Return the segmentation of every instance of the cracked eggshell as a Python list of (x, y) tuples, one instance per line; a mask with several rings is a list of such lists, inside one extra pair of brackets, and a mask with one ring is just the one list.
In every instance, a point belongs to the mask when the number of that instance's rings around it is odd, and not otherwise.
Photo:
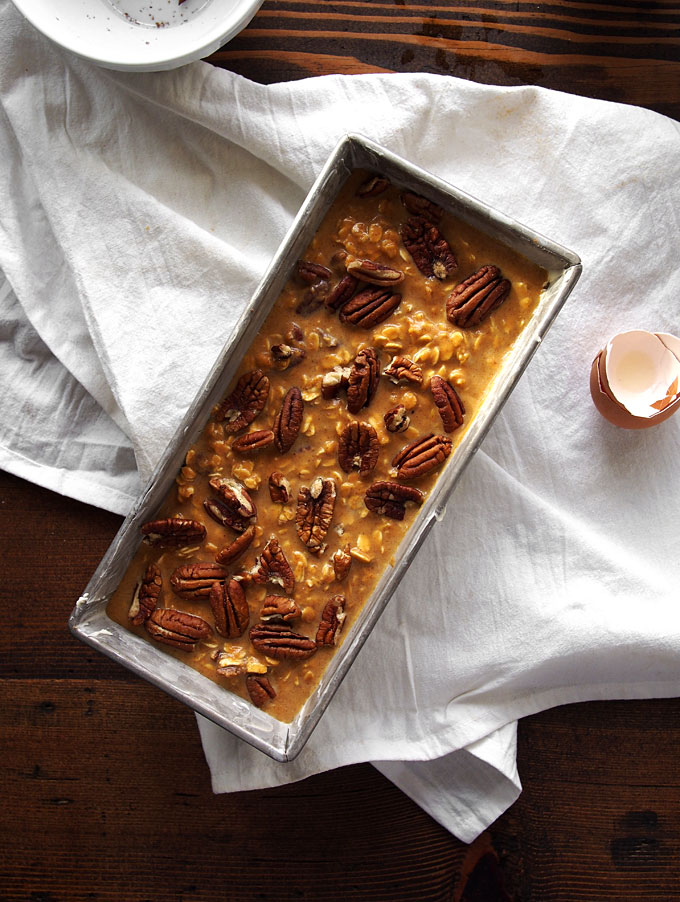
[(666, 420), (680, 407), (680, 339), (667, 333), (654, 333), (641, 330), (635, 330), (616, 334), (598, 354), (592, 364), (590, 378), (591, 395), (598, 411), (610, 422), (623, 428), (634, 429), (648, 428)]

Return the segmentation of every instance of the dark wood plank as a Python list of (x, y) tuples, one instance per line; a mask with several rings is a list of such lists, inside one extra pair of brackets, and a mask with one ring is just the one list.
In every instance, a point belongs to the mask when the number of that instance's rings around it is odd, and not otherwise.
[(511, 85), (530, 84), (608, 100), (639, 104), (680, 119), (680, 3), (609, 3), (566, 2), (538, 4), (508, 0), (439, 3), (434, 5), (376, 0), (369, 2), (326, 2), (322, 0), (267, 0), (246, 30), (208, 59), (212, 63), (265, 83), (340, 72), (350, 74), (384, 71), (447, 74), (487, 84)]
[[(22, 813), (21, 829), (3, 830), (2, 890), (13, 898), (42, 893), (54, 900), (175, 898), (190, 900), (273, 900), (304, 898), (343, 899), (445, 899), (464, 848), (368, 765), (344, 769), (291, 786), (254, 793), (213, 796), (193, 717), (183, 706), (141, 683), (133, 688), (107, 681), (46, 683), (40, 680), (0, 683), (0, 731), (5, 738), (3, 811)], [(69, 849), (69, 838), (77, 837), (77, 866)]]
[(122, 517), (84, 505), (0, 472), (0, 495), (3, 527), (0, 531), (0, 559), (6, 562), (0, 590), (0, 618), (4, 627), (0, 632), (0, 678), (75, 678), (80, 677), (120, 679), (125, 677), (125, 671), (72, 637), (67, 625), (71, 611), (119, 527)]
[[(2, 840), (5, 864), (0, 868), (4, 899), (44, 897), (54, 900), (170, 898), (173, 891), (186, 900), (266, 900), (303, 898), (335, 900), (438, 900), (463, 898), (464, 883), (485, 851), (492, 855), (477, 871), (476, 882), (496, 887), (497, 896), (467, 894), (467, 899), (501, 899), (501, 885), (511, 898), (527, 902), (666, 899), (678, 898), (680, 823), (680, 781), (675, 764), (680, 725), (678, 700), (569, 706), (528, 719), (521, 725), (519, 759), (526, 787), (520, 801), (469, 849), (454, 839), (368, 765), (348, 767), (286, 787), (213, 797), (192, 714), (181, 705), (142, 683), (23, 680), (0, 682), (0, 733), (4, 736)], [(77, 837), (77, 864), (71, 852), (71, 838)]]

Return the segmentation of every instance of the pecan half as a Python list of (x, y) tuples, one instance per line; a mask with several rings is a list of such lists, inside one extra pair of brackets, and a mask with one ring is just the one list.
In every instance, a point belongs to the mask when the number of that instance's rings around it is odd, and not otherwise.
[(404, 281), (404, 272), (385, 265), (369, 260), (354, 260), (347, 264), (347, 272), (351, 275), (362, 281), (379, 286), (390, 286), (398, 284)]
[(295, 578), (291, 567), (276, 537), (271, 536), (258, 559), (257, 563), (251, 574), (254, 581), (260, 584), (269, 583), (281, 586), (287, 594), (292, 594), (295, 586)]
[(338, 458), (340, 465), (345, 472), (350, 472), (354, 469), (359, 470), (361, 476), (366, 475), (375, 468), (379, 454), (379, 443), (376, 431), (370, 424), (362, 422), (350, 422), (344, 428), (339, 438), (338, 447)]
[(394, 482), (380, 481), (370, 486), (365, 495), (364, 502), (366, 507), (372, 512), (398, 520), (403, 520), (406, 510), (405, 506), (408, 501), (420, 506), (424, 498), (423, 493), (417, 489)]
[(388, 410), (384, 415), (384, 421), (386, 429), (391, 432), (396, 433), (405, 431), (410, 426), (410, 419), (404, 406), (400, 404)]
[(408, 480), (419, 478), (442, 464), (450, 454), (452, 446), (451, 439), (444, 435), (429, 435), (417, 439), (403, 447), (393, 459), (392, 464), (396, 469), (396, 477)]
[(224, 637), (232, 639), (242, 635), (248, 625), (250, 618), (250, 614), (245, 592), (239, 581), (231, 579), (225, 582), (215, 582), (212, 587), (209, 596), (210, 605), (213, 612), (217, 632)]
[(337, 365), (334, 368), (323, 376), (321, 388), (322, 397), (326, 400), (335, 399), (342, 391), (346, 391), (349, 386), (349, 380), (351, 372), (351, 368)]
[(423, 377), (422, 368), (412, 360), (405, 356), (394, 356), (388, 367), (382, 373), (395, 384), (404, 383), (422, 384)]
[(293, 599), (281, 596), (273, 595), (268, 595), (265, 599), (260, 615), (260, 620), (265, 623), (272, 621), (275, 622), (291, 622), (300, 617), (301, 613), (300, 608)]
[(442, 217), (444, 212), (440, 206), (425, 198), (412, 192), (405, 191), (401, 195), (402, 202), (408, 211), (415, 216), (421, 217), (434, 224), (438, 224)]
[(210, 636), (212, 632), (210, 625), (200, 617), (173, 609), (165, 608), (159, 609), (157, 608), (146, 622), (145, 627), (150, 636), (161, 643), (187, 651), (193, 651), (197, 642)]
[(143, 625), (156, 608), (162, 589), (162, 577), (160, 568), (154, 563), (150, 563), (146, 568), (141, 580), (137, 584), (134, 591), (128, 615), (132, 625), (137, 626)]
[(335, 579), (340, 582), (346, 578), (350, 570), (352, 562), (352, 558), (350, 552), (350, 545), (348, 542), (343, 549), (338, 549), (332, 557)]
[(349, 375), (349, 383), (347, 389), (347, 401), (348, 411), (353, 414), (357, 414), (361, 409), (369, 405), (377, 389), (380, 376), (379, 358), (376, 349), (368, 347), (364, 349), (357, 354)]
[(180, 566), (171, 574), (170, 583), (173, 592), (183, 599), (199, 601), (209, 596), (214, 581), (224, 581), (227, 574), (223, 567), (216, 563), (208, 562), (198, 562)]
[(256, 674), (252, 673), (246, 675), (246, 688), (253, 704), (260, 709), (269, 701), (276, 697), (276, 692), (273, 688), (267, 676), (262, 674)]
[(285, 624), (270, 623), (265, 625), (261, 623), (251, 628), (249, 634), (250, 640), (254, 648), (259, 652), (276, 659), (295, 659), (299, 660), (311, 657), (316, 650), (316, 643), (311, 639), (303, 635), (295, 633)]
[(332, 274), (330, 270), (322, 265), (307, 261), (301, 260), (297, 262), (296, 270), (296, 274), (299, 279), (305, 283), (310, 285), (317, 281), (328, 281)]
[(281, 344), (273, 345), (270, 350), (274, 368), (281, 371), (291, 368), (301, 361), (306, 355), (305, 349), (294, 347), (288, 344), (282, 343)]
[(305, 291), (301, 300), (295, 308), (296, 312), (305, 315), (310, 313), (319, 308), (329, 294), (330, 288), (328, 281), (325, 279), (319, 279), (309, 286)]
[(287, 392), (275, 420), (273, 429), (274, 439), (279, 453), (285, 453), (290, 450), (298, 435), (302, 424), (304, 405), (300, 389), (292, 386)]
[(336, 491), (335, 481), (331, 478), (316, 477), (310, 487), (301, 487), (298, 497), (296, 513), (296, 525), (299, 538), (312, 554), (320, 554), (326, 547), (324, 541), (332, 519), (335, 507)]
[(400, 304), (402, 295), (394, 292), (389, 288), (376, 286), (366, 288), (360, 291), (349, 301), (343, 306), (339, 317), (341, 322), (351, 324), (366, 329), (370, 329), (386, 320)]
[(460, 427), (463, 423), (465, 411), (464, 406), (455, 389), (448, 381), (436, 374), (431, 377), (430, 389), (446, 432), (449, 433)]
[(389, 187), (390, 183), (387, 179), (381, 176), (375, 175), (366, 179), (359, 187), (356, 192), (357, 196), (362, 198), (379, 196)]
[(233, 392), (220, 404), (215, 413), (215, 421), (224, 422), (224, 428), (226, 433), (236, 433), (247, 427), (254, 420), (264, 407), (268, 397), (270, 385), (268, 377), (260, 370), (256, 369), (241, 376)]
[(325, 301), (325, 306), (332, 310), (337, 310), (345, 305), (353, 296), (359, 284), (359, 280), (350, 274), (346, 274), (339, 281), (330, 292)]
[(342, 630), (346, 617), (345, 609), (346, 603), (345, 595), (335, 595), (327, 602), (322, 613), (316, 636), (316, 646), (333, 646), (337, 644), (338, 637)]
[(144, 537), (143, 541), (147, 544), (160, 547), (174, 547), (185, 546), (202, 542), (206, 536), (206, 527), (200, 522), (192, 519), (176, 518), (169, 518), (147, 522), (141, 526), (141, 531)]
[(244, 456), (254, 454), (271, 446), (275, 440), (275, 435), (273, 431), (268, 429), (263, 429), (249, 432), (233, 440), (231, 446), (232, 450)]
[(446, 316), (452, 323), (460, 328), (469, 328), (479, 324), (505, 301), (509, 294), (511, 287), (510, 281), (503, 278), (500, 269), (493, 265), (486, 265), (456, 286), (446, 301)]
[(269, 477), (268, 483), (271, 500), (275, 503), (286, 504), (290, 500), (291, 494), (291, 488), (289, 480), (285, 477), (283, 473), (279, 471), (274, 471)]
[(428, 278), (435, 277), (440, 280), (444, 280), (457, 269), (457, 261), (450, 246), (437, 227), (430, 222), (418, 217), (412, 217), (401, 227), (401, 237), (404, 245), (410, 254), (421, 273)]
[(238, 532), (245, 532), (257, 514), (256, 507), (244, 486), (236, 480), (228, 477), (214, 476), (209, 481), (210, 487), (218, 494), (219, 498), (210, 497), (204, 500), (204, 507), (211, 517), (224, 526), (228, 526)]
[(255, 537), (255, 528), (252, 524), (240, 535), (230, 543), (216, 552), (215, 559), (218, 564), (227, 565), (235, 561), (245, 553), (252, 543)]

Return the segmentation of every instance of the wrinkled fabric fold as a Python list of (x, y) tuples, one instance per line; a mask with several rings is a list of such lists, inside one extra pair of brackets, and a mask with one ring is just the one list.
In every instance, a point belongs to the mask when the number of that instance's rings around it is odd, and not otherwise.
[(0, 0), (0, 191), (0, 267), (8, 279), (0, 291), (0, 355), (4, 387), (0, 400), (0, 467), (55, 490), (123, 514), (143, 484), (241, 314), (325, 159), (345, 132), (360, 132), (575, 251), (583, 258), (583, 276), (498, 418), (300, 757), (279, 765), (202, 718), (198, 722), (215, 792), (280, 785), (338, 766), (369, 760), (449, 830), (469, 842), (515, 800), (521, 788), (515, 764), (517, 719), (548, 707), (583, 700), (677, 695), (680, 685), (678, 582), (680, 417), (643, 433), (622, 432), (600, 419), (589, 398), (588, 373), (594, 355), (614, 332), (635, 327), (679, 333), (680, 274), (674, 257), (680, 226), (680, 136), (678, 124), (653, 112), (529, 87), (499, 88), (428, 74), (329, 76), (266, 87), (202, 63), (159, 74), (123, 74), (97, 69), (52, 46), (23, 20), (8, 0)]

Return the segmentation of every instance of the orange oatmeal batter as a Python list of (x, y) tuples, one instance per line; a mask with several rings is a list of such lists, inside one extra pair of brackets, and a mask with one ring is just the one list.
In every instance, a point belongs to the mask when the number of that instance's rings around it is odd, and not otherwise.
[[(358, 171), (349, 177), (252, 344), (223, 403), (217, 405), (198, 442), (188, 452), (172, 492), (159, 511), (107, 610), (110, 617), (189, 665), (284, 722), (290, 722), (316, 686), (335, 648), (343, 641), (418, 512), (419, 507), (474, 418), (503, 361), (536, 306), (547, 279), (545, 271), (422, 198), (401, 191), (378, 176)], [(393, 461), (405, 446), (429, 438), (398, 468)], [(167, 608), (183, 612), (176, 624), (168, 619)], [(184, 534), (175, 518), (196, 522)], [(197, 563), (201, 568), (176, 572)]]

